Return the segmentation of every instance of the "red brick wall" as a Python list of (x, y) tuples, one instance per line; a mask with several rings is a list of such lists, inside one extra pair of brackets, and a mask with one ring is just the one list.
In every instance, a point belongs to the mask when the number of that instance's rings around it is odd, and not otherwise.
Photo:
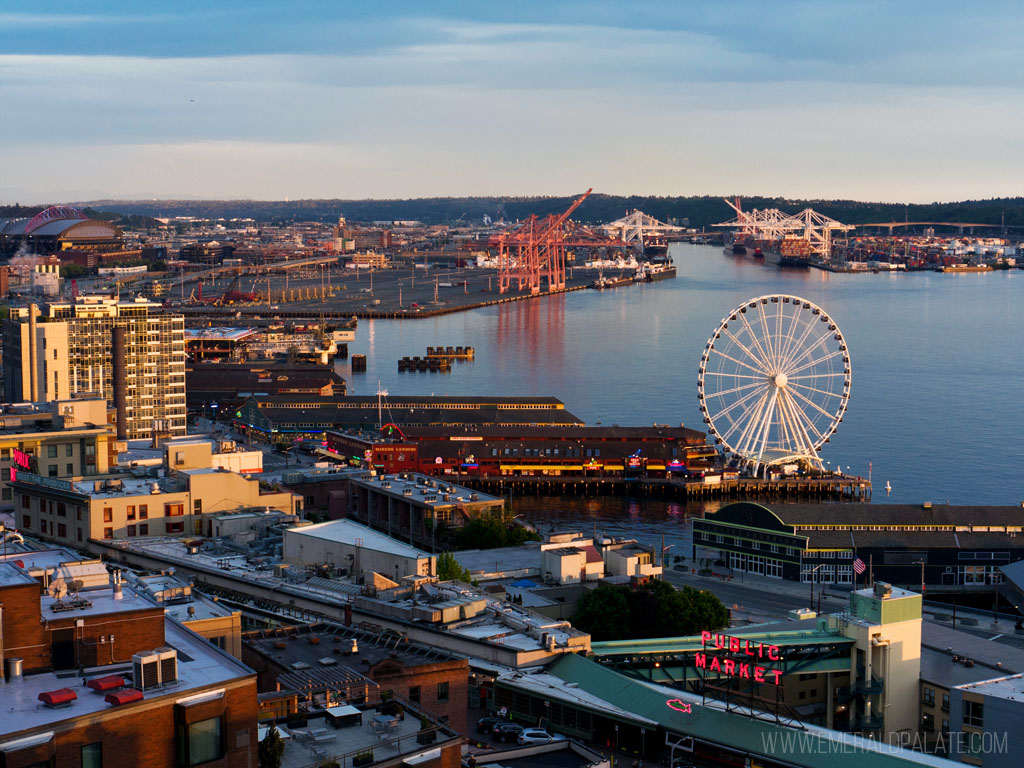
[[(48, 639), (40, 621), (40, 603), (41, 587), (39, 583), (7, 586), (0, 590), (0, 601), (2, 608), (3, 658), (18, 657), (24, 659), (23, 666), (25, 673), (36, 670), (48, 669), (51, 662), (51, 653)], [(5, 670), (0, 674), (7, 674)]]
[[(81, 718), (82, 722), (71, 720), (56, 725), (56, 743), (55, 766), (81, 766), (81, 749), (83, 745), (102, 742), (102, 760), (105, 768), (165, 768), (178, 765), (175, 738), (175, 700), (198, 692), (189, 691), (151, 702), (143, 702), (101, 712), (99, 718)], [(224, 727), (227, 753), (224, 759), (204, 764), (204, 768), (253, 768), (257, 763), (257, 711), (255, 678), (250, 678), (228, 689), (225, 695)], [(18, 768), (23, 764), (17, 755), (9, 755), (2, 768)]]
[[(405, 700), (409, 700), (409, 687), (420, 686), (420, 702), (418, 706), (435, 717), (447, 717), (451, 727), (461, 734), (467, 734), (468, 702), (468, 660), (459, 660), (409, 667), (398, 673), (389, 673), (387, 667), (395, 663), (385, 659), (365, 674), (381, 686), (382, 693), (388, 690)], [(448, 682), (448, 700), (437, 700), (438, 683)]]
[[(75, 617), (73, 612), (58, 614), (59, 618), (47, 617), (46, 630), (54, 630), (74, 627), (80, 617), (85, 623), (76, 633), (77, 640), (76, 647), (79, 663), (84, 666), (95, 666), (127, 661), (136, 653), (155, 649), (164, 645), (164, 609), (153, 606), (134, 611), (109, 615)], [(109, 640), (111, 635), (115, 637), (112, 645)]]

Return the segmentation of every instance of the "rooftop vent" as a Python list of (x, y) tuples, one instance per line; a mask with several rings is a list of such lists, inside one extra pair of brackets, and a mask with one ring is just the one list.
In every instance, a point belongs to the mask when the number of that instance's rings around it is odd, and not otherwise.
[(874, 584), (874, 596), (880, 598), (887, 598), (892, 596), (892, 584), (885, 582), (879, 581)]

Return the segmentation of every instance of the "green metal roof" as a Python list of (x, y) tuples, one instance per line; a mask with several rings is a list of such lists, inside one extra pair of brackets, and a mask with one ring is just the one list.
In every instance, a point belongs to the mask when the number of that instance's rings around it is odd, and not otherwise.
[[(573, 654), (562, 655), (546, 671), (589, 693), (643, 718), (656, 721), (668, 731), (718, 744), (746, 753), (771, 757), (804, 768), (906, 768), (910, 766), (932, 766), (936, 768), (949, 768), (951, 762), (941, 758), (891, 746), (861, 737), (813, 726), (801, 730), (727, 711), (722, 703), (710, 700), (703, 705), (699, 696), (667, 687), (631, 679), (590, 659)], [(677, 700), (690, 705), (691, 713), (680, 712), (666, 705), (668, 700)]]

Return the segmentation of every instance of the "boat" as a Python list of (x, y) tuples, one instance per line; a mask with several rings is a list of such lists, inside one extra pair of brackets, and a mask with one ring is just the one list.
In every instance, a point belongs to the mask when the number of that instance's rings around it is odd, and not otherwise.
[(636, 282), (652, 282), (676, 277), (676, 268), (674, 264), (669, 261), (668, 262), (641, 264), (632, 279)]
[(620, 275), (616, 277), (608, 277), (600, 276), (590, 287), (599, 290), (603, 290), (607, 288), (613, 288), (631, 284), (635, 281), (633, 276)]
[(983, 264), (978, 265), (960, 264), (945, 266), (938, 270), (945, 273), (972, 272), (985, 272), (992, 271), (991, 265)]
[(755, 258), (759, 255), (763, 257), (766, 264), (771, 264), (779, 267), (803, 269), (808, 269), (810, 264), (809, 256), (786, 256), (775, 250), (770, 249), (762, 251), (759, 247), (755, 253)]

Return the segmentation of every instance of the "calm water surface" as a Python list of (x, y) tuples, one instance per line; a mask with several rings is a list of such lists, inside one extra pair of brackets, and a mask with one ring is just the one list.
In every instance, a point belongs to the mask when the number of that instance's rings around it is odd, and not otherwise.
[[(642, 425), (657, 422), (702, 427), (696, 396), (696, 378), (702, 348), (723, 317), (745, 300), (768, 293), (793, 293), (823, 306), (846, 336), (852, 360), (852, 394), (846, 418), (821, 455), (831, 466), (866, 476), (871, 461), (876, 502), (979, 504), (1017, 504), (1024, 501), (1024, 450), (1022, 446), (1024, 359), (1019, 310), (1024, 293), (1024, 271), (971, 274), (835, 274), (818, 271), (783, 271), (723, 253), (721, 247), (673, 245), (678, 279), (602, 292), (584, 291), (424, 320), (361, 321), (352, 351), (368, 355), (368, 373), (353, 376), (345, 363), (338, 366), (354, 394), (374, 394), (378, 380), (393, 394), (554, 395), (588, 424)], [(517, 500), (517, 509), (561, 521), (594, 521), (628, 530), (644, 519), (650, 530), (675, 538), (682, 530), (685, 510), (676, 503), (615, 499), (601, 500)], [(397, 358), (424, 354), (428, 345), (474, 345), (476, 362), (455, 365), (451, 374), (397, 373)], [(887, 480), (893, 487), (888, 498), (883, 488)]]

